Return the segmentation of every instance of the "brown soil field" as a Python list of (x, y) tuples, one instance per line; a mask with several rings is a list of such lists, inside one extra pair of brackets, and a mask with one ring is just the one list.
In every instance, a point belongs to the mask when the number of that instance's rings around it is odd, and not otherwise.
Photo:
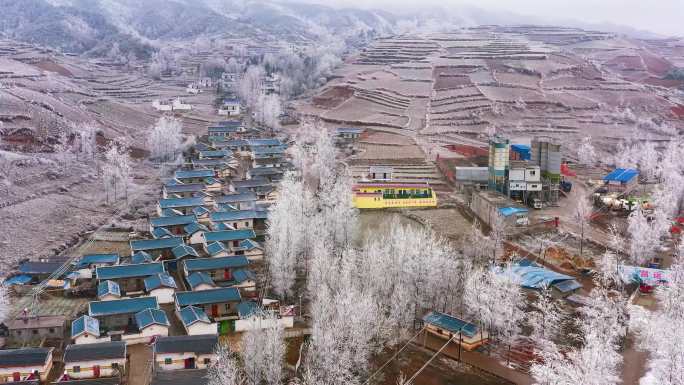
[(316, 106), (320, 108), (325, 108), (329, 109), (337, 107), (352, 96), (355, 92), (349, 87), (335, 86), (316, 96), (312, 99), (312, 103)]

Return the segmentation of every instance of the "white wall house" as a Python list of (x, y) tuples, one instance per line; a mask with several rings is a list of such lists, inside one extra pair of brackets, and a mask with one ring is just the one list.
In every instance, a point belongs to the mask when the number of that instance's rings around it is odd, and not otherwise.
[(206, 368), (216, 362), (216, 356), (213, 351), (218, 343), (218, 336), (214, 334), (210, 335), (194, 335), (165, 337), (161, 337), (156, 340), (154, 347), (154, 359), (157, 369), (164, 370), (201, 369)]
[(206, 314), (201, 308), (193, 306), (187, 306), (176, 313), (177, 317), (180, 319), (188, 335), (214, 335), (218, 334), (217, 324), (210, 321), (210, 320)]
[[(46, 381), (53, 364), (53, 348), (26, 348), (22, 349), (18, 349), (0, 350), (0, 363), (5, 363), (0, 365), (0, 383), (5, 382), (15, 382), (37, 377), (42, 381)], [(15, 364), (8, 364), (11, 362), (18, 362)]]
[(173, 110), (173, 106), (170, 104), (163, 103), (158, 100), (154, 100), (152, 103), (153, 108), (158, 111), (171, 111)]
[(192, 110), (192, 106), (189, 104), (183, 103), (180, 98), (173, 100), (172, 105), (172, 110), (175, 111), (188, 111)]
[(92, 344), (67, 345), (64, 355), (64, 374), (75, 379), (85, 379), (105, 377), (113, 377), (125, 373), (126, 361), (126, 343), (121, 341)]

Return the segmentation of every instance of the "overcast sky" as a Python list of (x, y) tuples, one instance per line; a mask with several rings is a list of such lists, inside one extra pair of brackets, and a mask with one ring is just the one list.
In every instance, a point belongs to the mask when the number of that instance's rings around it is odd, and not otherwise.
[(660, 34), (684, 36), (684, 0), (307, 0), (321, 4), (357, 6), (367, 8), (383, 8), (391, 11), (403, 7), (416, 7), (416, 4), (444, 6), (449, 5), (456, 6), (466, 4), (492, 10), (503, 11), (549, 19), (549, 22), (562, 19), (572, 19), (589, 23), (609, 23), (647, 30)]

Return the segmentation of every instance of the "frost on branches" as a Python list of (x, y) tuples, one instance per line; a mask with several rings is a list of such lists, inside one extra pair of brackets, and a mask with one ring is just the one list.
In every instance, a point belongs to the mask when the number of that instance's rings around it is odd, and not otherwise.
[(649, 353), (648, 370), (640, 383), (644, 385), (684, 385), (684, 313), (684, 247), (680, 245), (678, 252), (670, 269), (670, 279), (669, 284), (658, 287), (655, 294), (658, 301), (657, 309), (650, 311), (636, 305), (630, 307), (630, 329), (635, 332), (639, 344), (639, 348)]
[(161, 117), (150, 132), (147, 139), (147, 144), (151, 153), (150, 157), (155, 160), (162, 162), (175, 162), (179, 154), (181, 154), (183, 145), (182, 124), (178, 119), (167, 117)]

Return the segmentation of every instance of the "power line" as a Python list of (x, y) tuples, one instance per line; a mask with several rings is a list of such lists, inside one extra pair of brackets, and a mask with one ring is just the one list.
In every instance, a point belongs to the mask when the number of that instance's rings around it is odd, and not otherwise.
[(365, 381), (363, 385), (367, 385), (374, 376), (375, 376), (381, 371), (392, 361), (411, 343), (414, 339), (422, 333), (425, 328), (425, 326), (424, 326), (418, 331), (419, 332), (415, 335), (405, 343), (403, 347), (400, 349), (387, 361), (378, 369)]
[(454, 335), (422, 366), (405, 384), (408, 385), (412, 384), (413, 380), (436, 358), (451, 342), (456, 336), (457, 335)]

